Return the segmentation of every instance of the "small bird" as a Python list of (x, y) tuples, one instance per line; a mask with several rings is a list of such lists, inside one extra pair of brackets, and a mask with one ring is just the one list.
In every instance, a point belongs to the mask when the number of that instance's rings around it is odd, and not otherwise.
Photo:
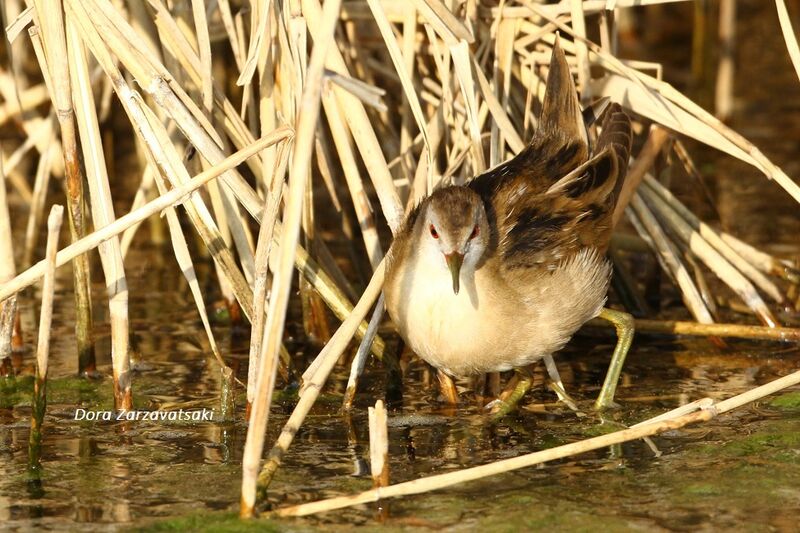
[[(632, 334), (630, 315), (604, 308), (612, 268), (604, 255), (612, 232), (611, 217), (626, 173), (631, 144), (630, 118), (616, 104), (609, 104), (592, 154), (574, 83), (562, 49), (555, 41), (538, 128), (530, 144), (515, 157), (460, 186), (441, 187), (419, 203), (405, 218), (387, 255), (385, 294), (387, 310), (404, 340), (417, 355), (446, 374), (457, 377), (516, 369), (529, 373), (528, 366), (543, 358), (552, 379), (561, 385), (552, 357), (586, 321), (599, 315), (615, 323), (620, 339), (612, 363), (617, 376), (609, 376), (598, 404), (609, 405)], [(530, 379), (522, 379), (523, 386), (530, 387)]]

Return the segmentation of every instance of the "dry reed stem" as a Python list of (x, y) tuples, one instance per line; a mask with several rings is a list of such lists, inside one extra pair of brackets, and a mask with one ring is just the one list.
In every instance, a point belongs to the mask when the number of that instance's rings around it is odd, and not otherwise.
[[(0, 160), (0, 284), (5, 284), (15, 276), (16, 270), (14, 259), (12, 232), (7, 200), (5, 174), (2, 162)], [(11, 354), (12, 348), (13, 326), (16, 315), (16, 300), (12, 299), (5, 302), (0, 302), (0, 365)]]
[(641, 149), (638, 156), (631, 165), (628, 171), (617, 201), (614, 212), (612, 216), (612, 227), (616, 227), (630, 201), (632, 196), (648, 171), (652, 168), (656, 158), (669, 138), (669, 132), (654, 124), (650, 129), (648, 137)]
[(752, 246), (729, 234), (722, 232), (719, 236), (738, 253), (762, 272), (772, 275), (778, 276), (792, 283), (796, 284), (800, 283), (800, 270)]
[[(74, 1), (68, 0), (68, 4), (74, 7), (74, 12), (96, 28), (104, 37), (104, 43), (119, 59), (156, 103), (172, 118), (190, 141), (209, 162), (216, 164), (224, 158), (219, 136), (204, 115), (166, 69), (150, 51), (139, 43), (138, 36), (120, 14), (109, 4), (95, 0)], [(253, 217), (257, 218), (262, 204), (256, 194), (238, 173), (229, 170), (223, 177), (224, 183)], [(167, 13), (156, 22), (168, 22), (172, 20), (158, 0), (150, 0), (160, 14)], [(162, 36), (171, 36), (176, 40), (183, 36), (178, 29), (171, 27), (171, 33), (162, 32)], [(89, 17), (86, 12), (81, 10), (92, 6), (95, 16)], [(238, 115), (231, 106), (232, 116), (241, 123)], [(198, 66), (189, 73), (198, 74), (200, 67)], [(191, 53), (191, 46), (183, 40)]]
[[(628, 8), (691, 1), (696, 0), (615, 0), (615, 8)], [(563, 0), (557, 3), (545, 5), (541, 6), (542, 11), (553, 17), (570, 13), (571, 9), (571, 0)], [(583, 10), (586, 15), (599, 13), (607, 8), (609, 0), (583, 0)], [(511, 18), (529, 18), (530, 12), (524, 7), (512, 6), (504, 8), (503, 12), (503, 16)], [(489, 16), (496, 17), (498, 13), (499, 8), (493, 7), (488, 9)]]
[(34, 6), (29, 6), (15, 15), (9, 12), (8, 8), (12, 9), (16, 6), (14, 2), (7, 2), (5, 16), (5, 20), (9, 20), (11, 17), (15, 17), (12, 21), (8, 23), (5, 29), (7, 39), (9, 43), (14, 44), (18, 36), (33, 20), (33, 14)]
[(779, 304), (784, 301), (784, 297), (776, 285), (743, 257), (731, 246), (725, 242), (715, 230), (703, 222), (687, 208), (664, 186), (650, 176), (645, 176), (644, 184), (651, 189), (671, 208), (676, 212), (704, 239), (711, 245), (738, 270), (752, 281), (763, 291)]
[(671, 275), (680, 289), (687, 307), (697, 321), (706, 324), (713, 322), (713, 318), (705, 305), (701, 296), (688, 271), (680, 259), (680, 253), (667, 236), (656, 218), (642, 199), (639, 192), (635, 192), (630, 204), (640, 222), (644, 227), (646, 234), (639, 233), (643, 236), (648, 235), (652, 243), (652, 248), (656, 252), (663, 269)]
[[(92, 25), (104, 29), (104, 42), (109, 44), (125, 65), (129, 68), (156, 100), (176, 121), (190, 139), (211, 162), (219, 160), (222, 152), (209, 135), (208, 131), (215, 133), (199, 111), (191, 106), (186, 107), (187, 102), (176, 97), (172, 90), (177, 90), (180, 96), (184, 92), (173, 83), (165, 83), (171, 78), (156, 58), (150, 57), (145, 64), (122, 43), (127, 42), (140, 54), (153, 56), (146, 50), (130, 41), (135, 38), (130, 27), (111, 7), (104, 4), (100, 8), (107, 19), (89, 18), (82, 3), (69, 0), (70, 12), (83, 21), (83, 27), (88, 31)], [(351, 306), (346, 299), (337, 297), (342, 293), (330, 284), (330, 279), (316, 273), (317, 268), (307, 259), (301, 259), (302, 248), (298, 248), (298, 266), (310, 275), (315, 287), (322, 295), (334, 298), (325, 300), (337, 316), (342, 317)], [(259, 219), (264, 204), (237, 172), (226, 172), (226, 179), (231, 180), (227, 184), (251, 215)], [(237, 282), (238, 298), (248, 316), (251, 308), (249, 291), (244, 291), (245, 285)], [(229, 275), (236, 275), (235, 265), (230, 261)], [(151, 0), (162, 13), (164, 7), (156, 0)], [(381, 348), (376, 341), (374, 350), (378, 356)], [(229, 255), (224, 248), (217, 251), (224, 256)], [(359, 330), (361, 337), (366, 329), (366, 323)], [(167, 21), (172, 19), (167, 14), (161, 20)], [(216, 242), (210, 236), (205, 242)]]
[(36, 357), (37, 363), (36, 372), (39, 379), (45, 380), (47, 376), (53, 305), (55, 282), (56, 256), (60, 231), (63, 217), (63, 206), (54, 205), (51, 209), (48, 219), (48, 234), (46, 248), (46, 253), (44, 261), (46, 266), (43, 278), (42, 297), (38, 335)]
[(798, 78), (800, 78), (800, 47), (798, 44), (797, 38), (791, 24), (791, 21), (784, 0), (775, 0), (780, 24), (784, 39), (786, 43), (787, 49)]
[(368, 407), (369, 439), (370, 463), (371, 473), (373, 481), (373, 487), (385, 487), (390, 484), (388, 456), (389, 451), (388, 438), (387, 412), (383, 401), (378, 399), (374, 407)]
[(53, 205), (48, 220), (48, 231), (45, 262), (47, 266), (43, 282), (40, 318), (37, 347), (37, 356), (32, 404), (31, 429), (29, 435), (29, 467), (34, 475), (37, 475), (41, 467), (40, 461), (42, 436), (42, 427), (46, 409), (47, 397), (46, 392), (49, 354), (55, 281), (55, 259), (63, 216), (63, 207), (59, 205)]
[(401, 83), (405, 99), (409, 106), (418, 128), (423, 138), (425, 146), (426, 161), (428, 166), (428, 183), (432, 185), (432, 170), (433, 166), (431, 145), (424, 115), (412, 81), (404, 62), (402, 53), (393, 33), (392, 28), (382, 8), (379, 0), (366, 0), (372, 12)]
[(604, 435), (513, 458), (449, 473), (436, 475), (411, 481), (374, 489), (350, 496), (345, 496), (283, 508), (273, 512), (271, 516), (303, 516), (396, 497), (420, 494), (547, 462), (572, 456), (677, 429), (692, 424), (706, 422), (719, 415), (800, 383), (799, 371), (746, 392), (716, 403), (710, 402), (706, 399), (694, 403), (693, 407), (701, 410), (666, 419), (659, 417), (638, 424), (634, 427)]
[[(209, 181), (218, 177), (229, 169), (239, 165), (246, 159), (258, 153), (266, 147), (292, 138), (293, 132), (291, 128), (283, 126), (249, 146), (233, 154), (220, 163), (199, 174), (186, 183), (170, 190), (169, 192), (150, 201), (140, 208), (118, 218), (115, 222), (92, 233), (58, 252), (57, 257), (57, 266), (60, 267), (82, 254), (97, 247), (101, 243), (123, 232), (128, 228), (169, 207), (180, 204), (188, 200), (190, 195)], [(44, 261), (40, 261), (6, 283), (0, 285), (0, 303), (6, 299), (34, 283), (43, 276), (45, 266)]]
[[(800, 342), (800, 328), (776, 327), (721, 323), (714, 323), (704, 324), (695, 322), (683, 321), (640, 319), (635, 319), (635, 327), (637, 332), (681, 336), (703, 336), (732, 337), (744, 339), (763, 340), (786, 342)], [(593, 319), (586, 324), (595, 327), (608, 327), (608, 323), (598, 319)]]
[(259, 53), (265, 45), (265, 35), (269, 21), (270, 14), (269, 9), (270, 2), (267, 0), (259, 0), (251, 3), (251, 31), (247, 56), (236, 84), (242, 86), (249, 84), (256, 69)]
[(481, 131), (478, 104), (475, 93), (475, 84), (473, 79), (471, 53), (466, 41), (463, 40), (449, 47), (462, 95), (465, 101), (471, 144), (471, 153), (473, 161), (473, 174), (479, 174), (487, 168), (484, 158), (481, 137)]
[[(370, 122), (362, 102), (346, 90), (334, 84), (334, 92), (366, 167), (369, 173), (379, 199), (382, 211), (391, 229), (395, 231), (402, 221), (403, 215), (402, 207), (377, 136)], [(318, 0), (301, 0), (302, 12), (307, 21), (309, 32), (316, 42), (321, 21), (321, 8)], [(327, 58), (326, 67), (346, 76), (348, 70), (343, 57), (337, 48), (333, 46)]]
[[(67, 210), (70, 222), (71, 239), (75, 242), (86, 236), (87, 231), (83, 203), (84, 199), (83, 180), (78, 151), (75, 119), (72, 103), (72, 96), (62, 0), (52, 3), (46, 8), (42, 0), (35, 0), (35, 17), (43, 30), (41, 36), (43, 40), (46, 63), (41, 65), (41, 70), (49, 72), (52, 92), (51, 96), (60, 126), (65, 173), (65, 188), (67, 192)], [(91, 282), (88, 256), (78, 256), (73, 265), (75, 299), (76, 303), (76, 338), (78, 346), (78, 373), (93, 372), (96, 366), (92, 331)]]
[[(51, 148), (46, 150), (40, 157), (38, 162), (34, 180), (34, 185), (26, 227), (25, 236), (25, 243), (22, 262), (23, 268), (27, 268), (31, 264), (39, 233), (39, 229), (44, 209), (49, 181), (51, 173), (51, 168), (52, 160), (56, 157), (55, 150), (51, 144)], [(53, 131), (51, 138), (55, 135)]]
[[(142, 102), (140, 97), (128, 87), (112, 60), (100, 37), (94, 30), (87, 13), (80, 11), (81, 4), (70, 4), (70, 19), (82, 27), (82, 34), (94, 55), (113, 82), (113, 86), (141, 141), (157, 172), (163, 172), (173, 185), (186, 183), (189, 179), (189, 175), (169, 138), (167, 131), (149, 108)], [(229, 249), (224, 246), (222, 238), (210, 214), (197, 194), (193, 194), (184, 205), (192, 222), (214, 258), (216, 264), (223, 272), (243, 310), (247, 316), (251, 316), (252, 308), (250, 288), (236, 265)], [(188, 251), (176, 250), (179, 254), (188, 255)], [(219, 357), (220, 364), (224, 365)]]
[(702, 261), (744, 301), (757, 315), (764, 324), (773, 327), (779, 325), (777, 320), (758, 293), (750, 281), (715, 249), (676, 212), (648, 187), (642, 187), (638, 193), (658, 217), (662, 223), (668, 226), (688, 247), (690, 251)]
[(721, 0), (719, 9), (718, 38), (721, 50), (717, 70), (715, 90), (715, 114), (721, 120), (726, 120), (733, 111), (733, 95), (735, 48), (736, 36), (736, 0)]
[(13, 118), (22, 113), (36, 108), (49, 100), (50, 98), (47, 88), (44, 84), (40, 84), (26, 89), (20, 93), (19, 100), (15, 99), (8, 99), (0, 105), (0, 125), (5, 124), (9, 119)]
[(591, 90), (587, 83), (591, 77), (588, 53), (588, 48), (585, 41), (587, 35), (586, 30), (586, 24), (583, 6), (583, 0), (570, 0), (571, 12), (571, 22), (573, 30), (577, 36), (584, 38), (575, 40), (575, 48), (577, 61), (578, 65), (577, 72), (578, 83), (581, 91), (581, 101), (585, 103), (589, 102), (591, 98)]
[[(76, 117), (88, 182), (90, 202), (94, 227), (101, 228), (114, 222), (115, 217), (99, 126), (84, 47), (80, 41), (74, 24), (67, 22), (67, 46), (69, 54), (71, 81), (76, 93), (73, 99), (76, 110)], [(122, 411), (132, 409), (132, 399), (129, 349), (128, 296), (127, 284), (118, 237), (113, 237), (99, 246), (100, 257), (105, 279), (111, 329), (111, 351), (115, 408)]]
[[(265, 333), (265, 316), (269, 262), (274, 235), (274, 229), (283, 189), (283, 180), (275, 179), (267, 192), (267, 200), (258, 237), (258, 243), (256, 248), (255, 267), (256, 276), (253, 293), (254, 303), (254, 316), (251, 326), (251, 342), (249, 354), (247, 388), (247, 398), (248, 406), (252, 405), (255, 398), (257, 374), (261, 351), (261, 347)], [(282, 145), (278, 156), (279, 166), (276, 176), (284, 176), (289, 157), (289, 151), (287, 145)]]
[(202, 89), (202, 97), (203, 107), (206, 112), (210, 114), (213, 108), (213, 98), (214, 100), (213, 88), (211, 46), (210, 40), (204, 0), (191, 0), (192, 10), (199, 51), (201, 65)]
[(305, 190), (310, 176), (310, 164), (321, 103), (321, 94), (325, 61), (332, 43), (341, 5), (341, 0), (327, 0), (315, 38), (297, 120), (297, 134), (289, 174), (289, 188), (279, 247), (279, 262), (273, 278), (264, 336), (259, 357), (259, 366), (256, 381), (256, 394), (253, 402), (244, 452), (240, 516), (246, 519), (253, 516), (256, 499), (256, 483), (278, 363), (278, 359), (291, 287), (291, 278), (300, 230)]
[(385, 311), (384, 295), (382, 294), (379, 298), (365, 334), (352, 361), (349, 375), (343, 399), (343, 409), (347, 410), (352, 409), (354, 399), (357, 391), (358, 381), (365, 367), (366, 361), (369, 354), (371, 345), (376, 335)]
[(445, 42), (448, 46), (456, 44), (460, 39), (470, 44), (474, 42), (474, 37), (465, 24), (460, 20), (439, 0), (412, 0), (423, 19), (430, 24), (435, 31)]

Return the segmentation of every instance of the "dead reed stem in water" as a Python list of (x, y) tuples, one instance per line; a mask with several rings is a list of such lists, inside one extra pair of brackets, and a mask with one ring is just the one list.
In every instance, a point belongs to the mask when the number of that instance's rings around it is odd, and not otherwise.
[(385, 311), (384, 295), (382, 294), (379, 299), (369, 323), (367, 331), (360, 344), (351, 364), (350, 372), (343, 400), (343, 409), (347, 410), (352, 409), (354, 399), (357, 391), (358, 381), (363, 371), (370, 352), (371, 345), (376, 335)]
[[(636, 332), (673, 335), (731, 337), (744, 339), (763, 340), (786, 342), (800, 342), (800, 328), (772, 327), (723, 323), (715, 323), (703, 324), (698, 322), (643, 319), (634, 319)], [(599, 319), (593, 319), (586, 324), (593, 327), (608, 327), (607, 323)]]
[[(94, 228), (101, 228), (114, 222), (115, 216), (97, 115), (84, 47), (79, 38), (74, 24), (67, 23), (67, 38), (72, 86), (76, 89), (74, 101), (78, 128), (89, 187), (89, 195)], [(115, 409), (124, 411), (132, 409), (132, 398), (129, 347), (128, 300), (128, 289), (118, 237), (114, 237), (98, 246), (105, 279), (108, 299), (111, 330), (111, 352)]]
[(36, 471), (40, 470), (41, 434), (43, 420), (46, 408), (46, 391), (49, 353), (50, 349), (50, 329), (51, 329), (56, 267), (55, 260), (63, 215), (63, 207), (59, 205), (53, 205), (48, 220), (48, 232), (45, 261), (46, 265), (42, 291), (42, 301), (38, 335), (36, 368), (32, 404), (31, 430), (29, 438), (29, 465), (32, 470)]
[(694, 404), (693, 408), (701, 410), (665, 419), (661, 416), (641, 423), (632, 428), (525, 455), (459, 471), (427, 477), (386, 487), (381, 487), (354, 495), (338, 497), (277, 510), (270, 515), (277, 516), (303, 516), (381, 500), (390, 498), (424, 493), (543, 463), (634, 440), (681, 428), (690, 424), (705, 422), (721, 414), (800, 383), (800, 371), (794, 373), (744, 393), (716, 403), (706, 400)]
[[(75, 119), (72, 104), (72, 96), (62, 2), (58, 1), (47, 5), (41, 0), (34, 0), (35, 12), (42, 30), (46, 64), (40, 64), (41, 70), (49, 73), (52, 85), (52, 98), (60, 126), (65, 173), (65, 188), (67, 192), (67, 210), (70, 223), (70, 230), (73, 243), (85, 237), (87, 232), (85, 214), (83, 210), (83, 179), (78, 151)], [(78, 346), (78, 374), (96, 371), (95, 349), (92, 336), (91, 283), (88, 255), (76, 256), (73, 266), (75, 299), (76, 305), (76, 338)]]
[(374, 407), (368, 407), (370, 461), (371, 473), (374, 487), (384, 487), (390, 484), (388, 457), (388, 436), (387, 413), (383, 400), (378, 400)]
[(291, 279), (300, 229), (305, 192), (310, 172), (310, 164), (321, 103), (322, 79), (326, 57), (330, 48), (335, 49), (332, 45), (342, 0), (326, 0), (310, 60), (297, 121), (297, 134), (289, 176), (289, 189), (286, 207), (284, 213), (279, 251), (280, 255), (278, 267), (274, 274), (265, 329), (265, 335), (262, 341), (256, 385), (256, 394), (252, 408), (244, 452), (240, 516), (248, 518), (253, 516), (256, 499), (256, 483), (278, 363), (279, 354), (291, 286)]

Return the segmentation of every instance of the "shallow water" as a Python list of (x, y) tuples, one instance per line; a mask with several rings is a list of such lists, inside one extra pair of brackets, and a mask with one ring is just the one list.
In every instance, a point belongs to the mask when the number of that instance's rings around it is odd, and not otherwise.
[[(281, 530), (377, 528), (514, 531), (522, 529), (617, 530), (713, 530), (796, 531), (800, 511), (800, 392), (786, 392), (699, 425), (684, 428), (652, 438), (662, 455), (657, 456), (639, 441), (419, 496), (358, 507), (307, 518), (269, 523)], [(58, 283), (41, 479), (36, 483), (27, 473), (31, 377), (2, 381), (0, 391), (0, 529), (27, 530), (34, 528), (112, 530), (144, 525), (162, 529), (245, 528), (231, 519), (237, 509), (245, 428), (241, 422), (76, 422), (76, 406), (94, 410), (110, 408), (108, 325), (103, 301), (95, 302), (100, 370), (106, 377), (94, 381), (74, 380), (75, 366), (69, 270), (60, 270)], [(466, 389), (456, 412), (439, 404), (432, 377), (421, 363), (412, 361), (404, 378), (403, 400), (390, 414), (390, 470), (393, 483), (463, 468), (564, 444), (617, 429), (702, 397), (725, 398), (794, 371), (800, 366), (800, 349), (795, 345), (734, 341), (723, 351), (704, 339), (675, 339), (637, 334), (617, 397), (620, 407), (604, 416), (579, 418), (554, 402), (554, 395), (537, 384), (522, 410), (493, 427), (485, 423), (479, 401)], [(126, 264), (131, 293), (131, 315), (137, 353), (133, 390), (137, 409), (214, 409), (219, 384), (210, 355), (201, 348), (202, 327), (168, 248), (134, 247)], [(366, 407), (385, 394), (385, 371), (379, 364), (369, 365), (351, 419), (338, 412), (347, 375), (340, 366), (296, 438), (270, 489), (269, 505), (281, 506), (370, 489)], [(742, 1), (742, 16), (760, 47), (741, 47), (736, 95), (741, 99), (733, 123), (791, 176), (799, 176), (800, 112), (796, 97), (800, 88), (789, 66), (773, 13)], [(769, 183), (754, 169), (707, 151), (698, 156), (718, 203), (722, 225), (752, 243), (787, 256), (800, 254), (796, 239), (800, 226), (797, 207), (775, 184)], [(578, 336), (556, 360), (568, 390), (587, 412), (603, 378), (614, 338), (590, 331)], [(225, 355), (239, 364), (238, 376), (246, 377), (247, 336), (233, 336), (222, 322), (214, 330)], [(38, 290), (20, 300), (28, 346), (33, 346), (38, 314)], [(270, 447), (293, 405), (290, 393), (273, 406), (267, 443)], [(299, 362), (316, 354), (316, 348), (304, 341), (295, 323), (289, 345)], [(652, 58), (679, 64), (680, 48)], [(692, 185), (680, 183), (678, 190), (688, 199), (698, 197)], [(755, 60), (755, 48), (773, 51), (767, 63)], [(666, 311), (679, 314), (675, 293), (665, 288), (665, 298), (676, 303)], [(200, 279), (211, 279), (208, 264), (197, 263)], [(27, 352), (22, 365), (30, 375), (33, 354)], [(753, 319), (730, 315), (741, 322)]]

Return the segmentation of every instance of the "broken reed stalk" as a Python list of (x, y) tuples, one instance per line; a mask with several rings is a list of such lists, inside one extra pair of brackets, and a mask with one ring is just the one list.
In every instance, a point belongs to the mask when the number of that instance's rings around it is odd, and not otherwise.
[(42, 299), (37, 346), (37, 356), (32, 406), (31, 429), (29, 439), (29, 468), (37, 474), (41, 467), (40, 462), (42, 432), (42, 425), (46, 407), (46, 390), (52, 318), (56, 266), (55, 259), (63, 216), (63, 207), (55, 204), (51, 209), (48, 219), (48, 233), (45, 259), (46, 267), (42, 290)]
[(388, 486), (390, 482), (389, 471), (389, 457), (387, 412), (383, 400), (377, 400), (375, 407), (368, 407), (369, 437), (370, 463), (373, 487), (384, 487)]
[[(72, 96), (64, 21), (63, 6), (61, 0), (46, 6), (44, 0), (34, 0), (36, 16), (42, 29), (41, 36), (44, 44), (46, 64), (40, 64), (41, 70), (49, 73), (52, 85), (51, 97), (60, 126), (65, 173), (64, 183), (67, 194), (67, 211), (70, 223), (71, 238), (74, 243), (87, 235), (87, 224), (83, 205), (84, 199), (83, 186), (84, 180), (81, 169), (77, 141), (76, 125), (72, 104)], [(73, 266), (76, 319), (75, 331), (78, 348), (78, 374), (93, 373), (96, 369), (95, 348), (92, 335), (91, 283), (88, 254), (76, 256)]]
[[(391, 498), (425, 493), (532, 466), (643, 438), (667, 431), (672, 431), (691, 424), (706, 422), (719, 415), (800, 383), (799, 371), (746, 392), (716, 403), (707, 399), (694, 403), (693, 407), (700, 410), (664, 419), (664, 415), (638, 424), (634, 427), (600, 436), (524, 455), (458, 471), (437, 475), (379, 488), (348, 496), (344, 496), (288, 507), (272, 512), (269, 516), (303, 516)], [(686, 410), (679, 407), (678, 413)]]
[[(113, 204), (93, 92), (89, 78), (88, 64), (84, 48), (73, 23), (67, 22), (67, 46), (69, 54), (71, 81), (76, 90), (74, 100), (78, 129), (89, 188), (89, 195), (94, 227), (99, 228), (112, 224), (115, 220)], [(128, 291), (119, 238), (115, 236), (98, 246), (107, 292), (111, 332), (111, 350), (114, 402), (115, 410), (129, 411), (133, 407), (129, 346)]]
[[(190, 195), (209, 181), (218, 177), (228, 170), (237, 166), (250, 157), (258, 153), (266, 147), (291, 138), (293, 134), (292, 128), (283, 126), (249, 146), (233, 154), (220, 163), (199, 174), (186, 183), (177, 187), (149, 202), (140, 208), (119, 218), (113, 223), (95, 231), (79, 241), (70, 245), (58, 252), (56, 260), (57, 266), (60, 267), (82, 254), (97, 247), (101, 243), (123, 232), (128, 228), (167, 208), (187, 201)], [(45, 263), (43, 259), (0, 287), (0, 302), (1, 302), (34, 283), (44, 275)]]
[(264, 337), (262, 341), (256, 385), (256, 395), (253, 402), (244, 453), (240, 513), (241, 518), (249, 518), (253, 516), (256, 500), (257, 478), (277, 368), (280, 349), (291, 287), (291, 280), (300, 230), (306, 188), (310, 175), (310, 164), (321, 103), (322, 78), (328, 49), (337, 49), (332, 44), (341, 6), (341, 0), (327, 0), (319, 24), (310, 60), (297, 119), (297, 133), (289, 175), (289, 189), (284, 212), (279, 251), (279, 263), (273, 278)]

